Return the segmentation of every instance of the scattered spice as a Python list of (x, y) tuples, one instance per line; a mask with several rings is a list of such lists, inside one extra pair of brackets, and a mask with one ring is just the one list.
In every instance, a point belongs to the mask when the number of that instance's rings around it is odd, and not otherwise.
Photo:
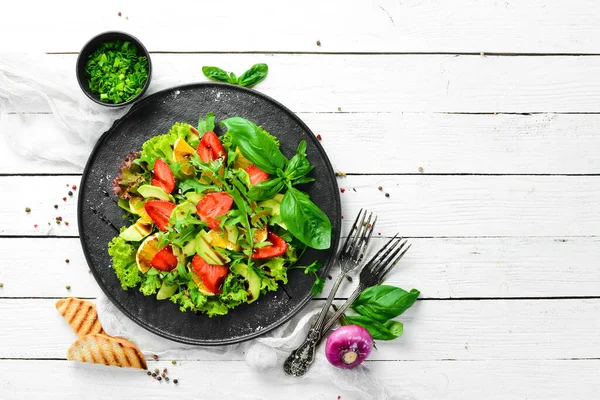
[(49, 227), (51, 224), (49, 221), (48, 223)]
[(69, 222), (67, 221), (65, 221), (65, 225), (68, 226), (69, 226)]
[(38, 228), (38, 225), (36, 224), (34, 224), (34, 228)]
[(322, 136), (319, 134), (318, 133), (316, 137), (320, 142), (322, 140)]
[(178, 384), (178, 379), (174, 379), (173, 382), (174, 384)]
[(157, 379), (159, 381), (163, 380), (162, 379), (161, 376), (158, 376)]
[[(158, 355), (154, 354), (156, 355), (153, 355), (153, 358), (156, 362), (158, 359)], [(159, 371), (158, 369), (154, 370), (158, 373)]]
[(382, 186), (378, 186), (378, 190), (382, 191), (383, 190)]
[(385, 197), (389, 198), (390, 196), (390, 194), (389, 193), (385, 193)]
[(317, 46), (321, 46), (321, 44), (320, 40), (317, 40), (316, 43)]
[(151, 375), (153, 376), (151, 377), (156, 377), (156, 373), (153, 372)]
[(149, 370), (147, 373), (148, 376), (151, 376), (152, 374), (151, 370), (150, 372)]
[(342, 111), (341, 107), (338, 107), (337, 109), (338, 111)]
[(163, 378), (167, 375), (163, 372), (161, 375)]
[(352, 282), (352, 278), (349, 276), (347, 276), (347, 280), (350, 282)]
[(345, 192), (345, 189), (344, 188), (340, 188), (340, 192), (343, 193)]
[(329, 275), (326, 277), (330, 280), (332, 280), (332, 276), (330, 275)]
[(69, 191), (68, 194), (69, 196), (73, 196), (73, 192), (71, 191)]
[(3, 283), (0, 282), (0, 288), (2, 288), (4, 286)]
[(174, 365), (178, 362), (176, 360), (172, 360), (172, 364)]
[(167, 368), (164, 368), (163, 370), (163, 374), (164, 372), (166, 375), (167, 371)]
[(69, 187), (69, 184), (67, 182), (66, 187)]
[(31, 212), (31, 208), (30, 207), (26, 207), (25, 210), (28, 214), (29, 213)]
[(56, 205), (55, 203), (54, 208), (57, 209), (58, 207), (57, 203)]
[(122, 14), (119, 10), (118, 15), (120, 18)]
[(65, 258), (65, 262), (68, 263), (71, 261), (67, 258), (66, 260)]
[(419, 172), (423, 173), (422, 172), (424, 171), (423, 167), (419, 167), (418, 171), (419, 169)]
[(344, 216), (342, 214), (341, 219), (344, 219)]
[[(159, 373), (159, 369), (157, 368), (155, 368), (154, 371), (157, 375)], [(154, 357), (156, 357), (155, 355)], [(155, 359), (156, 361), (156, 358)]]
[(348, 175), (344, 172), (336, 172), (335, 175), (339, 177), (344, 177)]
[(166, 383), (167, 381), (168, 383), (170, 379), (167, 375), (165, 378)]
[(65, 197), (63, 197), (63, 201), (65, 201), (66, 203), (67, 198)]
[(74, 184), (72, 187), (72, 190), (76, 190), (77, 188), (76, 184), (75, 186)]
[(381, 236), (381, 232), (378, 232), (378, 235)]
[(69, 290), (71, 290), (71, 286), (70, 285), (66, 285), (66, 289)]
[(351, 189), (355, 192), (357, 192), (357, 190), (355, 188)]

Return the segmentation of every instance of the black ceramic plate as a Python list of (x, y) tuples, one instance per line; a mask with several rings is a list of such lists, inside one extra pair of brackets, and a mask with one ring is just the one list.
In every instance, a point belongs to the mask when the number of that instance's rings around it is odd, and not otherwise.
[[(320, 276), (325, 276), (333, 261), (339, 240), (341, 217), (339, 193), (334, 172), (325, 152), (308, 127), (287, 108), (270, 98), (256, 91), (229, 85), (208, 83), (186, 85), (158, 92), (138, 102), (131, 110), (100, 138), (87, 163), (80, 186), (78, 215), (80, 239), (89, 267), (101, 288), (116, 306), (134, 321), (155, 334), (183, 343), (202, 345), (220, 345), (236, 343), (256, 337), (277, 327), (301, 310), (312, 297), (310, 291), (315, 278), (305, 275), (301, 269), (289, 270), (289, 283), (278, 290), (261, 296), (255, 303), (242, 305), (230, 311), (228, 315), (209, 318), (205, 315), (179, 311), (178, 306), (168, 301), (159, 301), (152, 297), (146, 297), (136, 289), (123, 290), (111, 267), (111, 260), (107, 253), (107, 245), (125, 223), (112, 191), (112, 182), (123, 159), (132, 151), (139, 151), (144, 142), (155, 135), (166, 133), (175, 122), (186, 122), (196, 126), (199, 117), (213, 111), (217, 122), (233, 116), (241, 116), (262, 126), (280, 140), (282, 153), (291, 158), (300, 140), (306, 140), (308, 158), (316, 166), (311, 175), (317, 180), (302, 188), (329, 217), (334, 228), (331, 249), (324, 251), (308, 249), (297, 265), (307, 265), (317, 258), (324, 264)], [(216, 127), (216, 134), (223, 134), (221, 127)]]

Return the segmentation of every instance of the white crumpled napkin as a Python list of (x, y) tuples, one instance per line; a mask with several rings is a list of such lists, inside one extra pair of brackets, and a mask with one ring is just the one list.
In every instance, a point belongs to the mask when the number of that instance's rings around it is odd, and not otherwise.
[[(83, 167), (95, 143), (102, 133), (109, 129), (113, 122), (125, 114), (129, 108), (115, 109), (96, 105), (83, 94), (78, 86), (75, 75), (75, 59), (63, 56), (20, 54), (1, 54), (0, 59), (0, 133), (11, 150), (29, 160), (41, 160), (57, 164), (68, 164)], [(318, 313), (317, 304), (311, 304), (289, 322), (262, 337), (241, 344), (207, 348), (185, 345), (162, 338), (140, 327), (122, 314), (103, 294), (97, 300), (97, 305), (99, 317), (106, 332), (111, 335), (125, 337), (135, 343), (148, 355), (156, 354), (168, 359), (175, 358), (184, 350), (186, 359), (201, 359), (208, 353), (225, 355), (234, 353), (244, 358), (249, 368), (277, 376), (279, 381), (318, 383), (332, 382), (342, 390), (353, 392), (361, 399), (385, 400), (390, 398), (383, 387), (364, 365), (351, 370), (338, 369), (328, 364), (321, 349), (309, 373), (299, 378), (286, 376), (282, 370), (283, 361), (305, 338), (310, 327), (311, 318)], [(180, 82), (164, 77), (153, 77), (150, 93)], [(52, 122), (52, 127), (38, 125), (34, 117), (41, 113), (52, 114), (54, 118), (45, 118), (44, 123)]]

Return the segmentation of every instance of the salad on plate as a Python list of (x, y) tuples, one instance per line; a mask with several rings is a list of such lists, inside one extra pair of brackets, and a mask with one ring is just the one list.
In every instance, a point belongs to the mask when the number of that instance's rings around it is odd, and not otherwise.
[(328, 216), (296, 186), (312, 182), (314, 178), (308, 176), (313, 167), (306, 157), (306, 141), (299, 142), (295, 155), (289, 159), (280, 152), (278, 139), (253, 122), (240, 117), (233, 117), (220, 122), (227, 132), (220, 137), (214, 133), (215, 117), (210, 113), (201, 118), (197, 128), (185, 123), (175, 123), (168, 133), (153, 137), (144, 143), (140, 152), (131, 153), (123, 162), (113, 182), (113, 190), (132, 223), (107, 245), (113, 268), (124, 290), (138, 288), (145, 295), (177, 303), (181, 311), (191, 310), (212, 316), (227, 314), (229, 310), (241, 304), (254, 302), (262, 295), (288, 283), (287, 270), (291, 268), (303, 268), (305, 273), (315, 275), (314, 293), (321, 292), (324, 281), (318, 274), (320, 264), (316, 261), (307, 266), (299, 267), (295, 265), (307, 247), (322, 250), (330, 247), (332, 226)]

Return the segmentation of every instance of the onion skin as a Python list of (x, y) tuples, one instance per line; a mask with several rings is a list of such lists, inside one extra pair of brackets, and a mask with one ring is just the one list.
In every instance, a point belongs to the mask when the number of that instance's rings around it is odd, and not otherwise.
[(331, 364), (336, 367), (346, 369), (350, 369), (355, 367), (362, 363), (370, 354), (373, 347), (373, 339), (369, 332), (363, 327), (356, 325), (347, 325), (339, 328), (330, 334), (326, 342), (325, 351), (326, 357)]

